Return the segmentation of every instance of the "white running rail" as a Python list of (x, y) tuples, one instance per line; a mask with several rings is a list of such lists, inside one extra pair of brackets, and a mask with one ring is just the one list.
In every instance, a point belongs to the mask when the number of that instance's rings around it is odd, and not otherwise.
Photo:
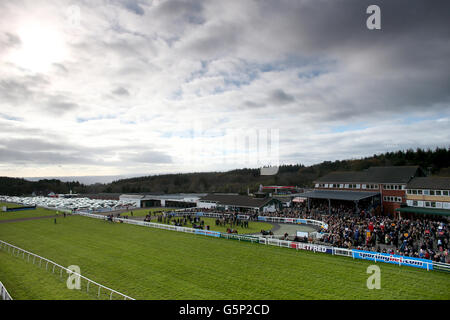
[(68, 274), (78, 276), (80, 280), (85, 280), (86, 284), (86, 292), (88, 292), (91, 287), (91, 292), (96, 286), (96, 294), (99, 298), (101, 294), (101, 290), (103, 290), (103, 294), (107, 293), (111, 301), (114, 295), (119, 297), (125, 300), (136, 300), (128, 296), (117, 291), (102, 285), (81, 275), (54, 262), (50, 260), (15, 246), (4, 241), (0, 240), (0, 249), (10, 252), (13, 256), (20, 257), (25, 260), (26, 258), (29, 263), (31, 259), (33, 264), (37, 264), (41, 267), (44, 263), (47, 270), (52, 269), (52, 273), (59, 272), (60, 278), (62, 278), (63, 271)]
[(11, 296), (8, 292), (5, 287), (0, 280), (0, 296), (2, 300), (13, 300)]

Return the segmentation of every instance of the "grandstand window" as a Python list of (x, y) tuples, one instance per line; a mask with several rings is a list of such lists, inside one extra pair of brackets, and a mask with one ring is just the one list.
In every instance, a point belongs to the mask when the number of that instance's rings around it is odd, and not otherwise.
[(328, 184), (325, 184), (324, 187), (327, 188), (328, 188)]
[(429, 195), (430, 193), (430, 191), (428, 190), (423, 190), (423, 195)]
[(319, 184), (315, 184), (316, 189), (318, 186), (319, 188)]
[(401, 188), (403, 190), (407, 189), (406, 188), (406, 185), (402, 185)]
[(449, 196), (449, 191), (447, 190), (443, 190), (445, 191), (442, 191), (444, 196)]
[(435, 191), (434, 190), (430, 190), (430, 195), (435, 195)]
[(360, 184), (356, 184), (356, 188), (359, 189), (360, 189), (361, 185)]
[(349, 184), (345, 184), (345, 188), (349, 188)]
[(429, 201), (426, 201), (425, 203), (425, 207), (430, 207), (431, 206)]
[(417, 190), (417, 192), (420, 196), (422, 194), (422, 190)]
[(339, 188), (343, 188), (344, 186), (344, 184), (340, 184), (339, 187)]
[(402, 202), (402, 198), (401, 197), (397, 197), (396, 200), (398, 202)]
[(435, 207), (434, 208), (436, 207), (436, 202), (431, 202), (431, 207)]
[(407, 189), (406, 192), (407, 194), (411, 194), (411, 190), (409, 189)]
[(441, 195), (441, 191), (440, 190), (436, 190), (435, 193), (438, 197), (439, 196)]
[(418, 201), (414, 200), (412, 204), (414, 206), (418, 206)]

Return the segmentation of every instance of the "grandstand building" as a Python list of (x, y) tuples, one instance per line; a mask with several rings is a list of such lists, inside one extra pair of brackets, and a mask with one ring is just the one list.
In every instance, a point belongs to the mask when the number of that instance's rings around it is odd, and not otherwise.
[(208, 194), (200, 199), (198, 203), (198, 207), (203, 208), (216, 208), (220, 210), (230, 210), (244, 212), (270, 212), (278, 210), (282, 208), (282, 202), (278, 199), (266, 196), (267, 197), (253, 197), (245, 195), (231, 194)]
[[(363, 200), (365, 193), (373, 197), (379, 196), (381, 201), (381, 213), (396, 215), (396, 209), (400, 208), (402, 204), (406, 206), (406, 192), (408, 183), (414, 178), (419, 177), (424, 177), (425, 175), (422, 169), (418, 166), (394, 166), (392, 167), (371, 167), (366, 170), (357, 172), (353, 171), (333, 172), (314, 181), (316, 190), (329, 191), (328, 199), (333, 199), (333, 194), (340, 194), (342, 200)], [(352, 197), (351, 193), (357, 193), (359, 197)]]
[(133, 194), (122, 194), (119, 198), (120, 200), (125, 201), (129, 203), (133, 203), (135, 207), (142, 208), (159, 207), (182, 208), (192, 208), (197, 206), (197, 202), (200, 198), (206, 194), (181, 194), (159, 195)]
[(425, 214), (435, 216), (443, 216), (450, 217), (450, 177), (415, 177), (406, 186), (406, 206), (401, 207), (396, 209), (396, 211), (407, 216), (421, 214)]

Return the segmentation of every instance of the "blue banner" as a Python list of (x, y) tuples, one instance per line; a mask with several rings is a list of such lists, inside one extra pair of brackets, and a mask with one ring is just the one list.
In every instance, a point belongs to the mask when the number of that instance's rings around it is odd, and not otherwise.
[(199, 216), (203, 216), (203, 212), (197, 212), (196, 215)]
[(219, 232), (206, 230), (196, 229), (195, 232), (195, 234), (199, 234), (203, 235), (216, 237), (220, 237), (221, 233)]
[(266, 221), (266, 217), (262, 216), (258, 216), (258, 220), (261, 221)]
[(352, 250), (352, 254), (354, 258), (373, 261), (389, 263), (393, 264), (410, 266), (425, 269), (432, 270), (433, 268), (431, 260), (395, 255), (384, 253), (373, 252), (360, 250)]
[(307, 221), (303, 219), (297, 219), (296, 222), (298, 224), (307, 224)]

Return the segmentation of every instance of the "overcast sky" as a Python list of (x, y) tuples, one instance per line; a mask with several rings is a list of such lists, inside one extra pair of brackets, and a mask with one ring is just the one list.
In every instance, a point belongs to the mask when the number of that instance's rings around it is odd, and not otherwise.
[[(278, 0), (228, 0), (186, 1), (96, 0), (82, 1), (16, 0), (0, 2), (0, 175), (21, 177), (153, 174), (171, 172), (209, 171), (283, 163), (300, 163), (308, 165), (328, 160), (357, 158), (383, 152), (410, 148), (449, 147), (450, 136), (450, 1)], [(381, 8), (381, 30), (368, 30), (366, 7), (375, 3)]]

